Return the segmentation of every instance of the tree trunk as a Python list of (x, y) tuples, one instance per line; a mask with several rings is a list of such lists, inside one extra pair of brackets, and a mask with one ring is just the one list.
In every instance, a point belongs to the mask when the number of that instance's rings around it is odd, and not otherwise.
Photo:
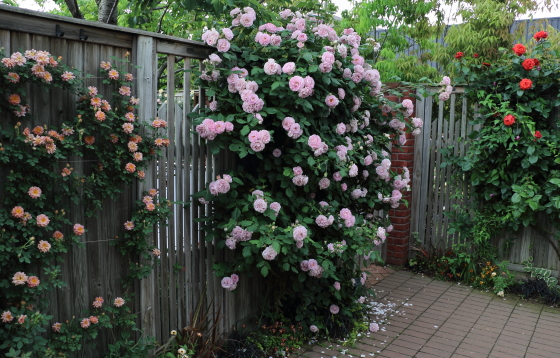
[(117, 24), (118, 0), (100, 0), (98, 8), (98, 21), (103, 23), (112, 24)]
[(65, 2), (69, 10), (74, 18), (83, 19), (83, 16), (80, 11), (79, 7), (77, 3), (77, 0), (65, 0)]

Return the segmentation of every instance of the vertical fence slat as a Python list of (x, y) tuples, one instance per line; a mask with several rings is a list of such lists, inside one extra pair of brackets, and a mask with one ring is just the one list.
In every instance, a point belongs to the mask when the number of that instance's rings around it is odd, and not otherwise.
[[(167, 149), (166, 168), (165, 174), (166, 182), (162, 184), (167, 186), (167, 198), (170, 200), (175, 200), (175, 176), (176, 164), (175, 151), (176, 147), (174, 138), (175, 136), (175, 56), (168, 54), (167, 59), (167, 115), (168, 129), (167, 134), (170, 139), (170, 143)], [(175, 329), (179, 328), (177, 319), (179, 314), (176, 302), (177, 300), (176, 267), (177, 249), (175, 231), (175, 217), (177, 213), (174, 206), (171, 206), (173, 217), (168, 221), (167, 234), (167, 247), (169, 251), (168, 259), (169, 274), (168, 278), (169, 292), (169, 322), (171, 329)]]
[[(192, 127), (190, 119), (187, 115), (191, 112), (191, 101), (190, 97), (191, 87), (191, 59), (187, 58), (184, 60), (183, 89), (183, 130), (182, 134), (183, 138), (184, 164), (184, 169), (185, 173), (183, 181), (184, 188), (182, 200), (187, 204), (191, 199), (191, 180), (192, 166), (191, 158), (192, 138), (191, 133)], [(189, 313), (192, 309), (192, 282), (193, 278), (192, 261), (192, 235), (191, 231), (192, 209), (191, 205), (198, 205), (194, 201), (192, 204), (185, 207), (184, 214), (184, 233), (183, 238), (184, 242), (185, 276), (185, 290), (184, 288), (186, 324), (189, 322)]]
[[(443, 218), (443, 224), (442, 235), (447, 238), (447, 246), (450, 246), (453, 242), (453, 237), (447, 234), (448, 231), (449, 219), (448, 213), (450, 213), (452, 209), (450, 206), (451, 204), (450, 197), (453, 193), (451, 190), (452, 181), (451, 176), (452, 175), (450, 165), (441, 171), (445, 171), (445, 181), (443, 181), (445, 193), (444, 210), (442, 210)], [(448, 128), (449, 129), (445, 130), (446, 140), (445, 146), (446, 148), (454, 144), (455, 140), (456, 140), (453, 135), (454, 131), (455, 119), (455, 112), (456, 94), (452, 93), (450, 100), (450, 111), (449, 120), (445, 123), (448, 123)], [(451, 242), (448, 241), (451, 239)]]
[[(412, 190), (413, 196), (411, 206), (411, 233), (418, 233), (419, 229), (419, 214), (421, 210), (419, 196), (413, 195), (420, 192), (423, 174), (422, 157), (422, 151), (424, 135), (415, 136), (413, 157), (414, 159), (412, 177)], [(425, 112), (426, 99), (416, 101), (416, 115), (426, 123)], [(409, 245), (414, 245), (414, 241), (409, 239)], [(423, 132), (427, 129), (424, 127), (422, 131)]]
[[(138, 109), (138, 117), (142, 120), (148, 120), (156, 117), (156, 105), (157, 91), (156, 87), (157, 77), (157, 62), (155, 46), (155, 42), (153, 38), (146, 36), (138, 36), (134, 38), (133, 58), (135, 63), (139, 66), (136, 70), (136, 89), (140, 105)], [(160, 308), (156, 286), (156, 276), (160, 270), (157, 266), (153, 274), (142, 280), (140, 284), (140, 306), (141, 328), (145, 335), (154, 336), (161, 340), (162, 336), (161, 326), (156, 327), (156, 322), (160, 322)], [(146, 175), (143, 183), (139, 183), (137, 193), (137, 197), (141, 197), (143, 191), (156, 187), (156, 164), (154, 160), (146, 170)], [(148, 240), (155, 242), (157, 236), (153, 235)]]
[(426, 195), (422, 195), (419, 201), (419, 232), (418, 239), (423, 246), (426, 246), (427, 242), (427, 235), (430, 235), (427, 231), (428, 222), (428, 217), (427, 204), (429, 200), (427, 195), (430, 181), (431, 174), (429, 170), (430, 166), (431, 141), (432, 123), (432, 109), (433, 97), (429, 96), (426, 100), (426, 103), (424, 111), (425, 115), (424, 124), (424, 130), (422, 134), (423, 138), (422, 140), (423, 144), (422, 151), (422, 170), (423, 172), (420, 193), (425, 193)]

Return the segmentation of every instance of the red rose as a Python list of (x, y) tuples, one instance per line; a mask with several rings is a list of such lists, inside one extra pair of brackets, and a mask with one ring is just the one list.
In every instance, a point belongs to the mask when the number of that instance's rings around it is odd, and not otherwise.
[(515, 122), (515, 117), (512, 115), (506, 115), (503, 120), (503, 121), (506, 126), (510, 126), (514, 124)]
[(542, 135), (540, 131), (535, 131), (534, 137), (538, 139), (542, 138)]
[(520, 89), (523, 90), (527, 90), (531, 88), (532, 88), (532, 81), (529, 79), (522, 79), (519, 84)]
[(528, 71), (531, 70), (536, 66), (534, 62), (534, 59), (525, 59), (522, 64), (523, 68)]
[(481, 63), (485, 66), (489, 67), (492, 65), (489, 63), (485, 62)]
[(540, 66), (540, 62), (539, 60), (535, 58), (536, 59), (532, 59), (534, 64), (534, 66)]
[(534, 39), (538, 41), (542, 39), (546, 39), (548, 37), (548, 33), (544, 31), (540, 31), (536, 33), (535, 32)]
[(526, 51), (526, 49), (524, 45), (520, 44), (517, 44), (513, 46), (513, 51), (519, 56), (523, 55)]
[(453, 56), (457, 59), (461, 59), (463, 57), (464, 53), (462, 52), (457, 52), (455, 56)]
[(478, 53), (474, 53), (473, 56), (474, 58), (478, 58), (480, 55)]

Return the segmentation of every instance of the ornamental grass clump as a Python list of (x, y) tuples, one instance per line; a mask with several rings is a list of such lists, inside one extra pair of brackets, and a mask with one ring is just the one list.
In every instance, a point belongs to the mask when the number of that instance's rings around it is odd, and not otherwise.
[[(214, 154), (229, 150), (237, 155), (239, 164), (228, 172), (227, 188), (218, 189), (219, 177), (193, 196), (195, 204), (212, 206), (212, 216), (205, 219), (206, 240), (215, 240), (219, 248), (232, 251), (231, 260), (214, 264), (214, 269), (226, 290), (233, 290), (256, 275), (263, 275), (272, 316), (301, 323), (307, 332), (310, 328), (334, 335), (352, 328), (338, 329), (339, 324), (349, 325), (361, 315), (366, 289), (357, 259), (361, 257), (376, 261), (381, 260), (377, 246), (384, 242), (392, 227), (386, 213), (402, 203), (402, 192), (410, 183), (408, 168), (395, 168), (390, 159), (390, 151), (406, 143), (408, 130), (418, 134), (423, 121), (412, 117), (414, 110), (411, 99), (396, 104), (384, 98), (379, 73), (362, 56), (369, 47), (351, 27), (339, 35), (317, 16), (284, 10), (275, 23), (264, 23), (251, 8), (233, 9), (231, 30), (209, 30), (202, 38), (210, 45), (218, 44), (217, 52), (204, 61), (205, 68), (197, 81), (209, 99), (210, 106), (193, 115), (196, 131), (207, 143)], [(232, 284), (231, 274), (239, 275), (239, 283)]]

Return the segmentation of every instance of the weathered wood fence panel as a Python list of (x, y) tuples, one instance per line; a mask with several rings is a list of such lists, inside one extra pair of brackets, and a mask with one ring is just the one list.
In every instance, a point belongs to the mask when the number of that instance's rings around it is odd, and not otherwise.
[[(462, 88), (456, 88), (447, 102), (442, 102), (431, 96), (417, 103), (417, 114), (424, 119), (424, 130), (415, 140), (413, 183), (412, 215), (411, 232), (417, 234), (417, 240), (410, 239), (411, 248), (417, 245), (427, 248), (445, 249), (459, 243), (468, 243), (470, 238), (448, 233), (451, 213), (456, 212), (455, 206), (463, 207), (471, 201), (470, 186), (467, 180), (458, 180), (450, 167), (441, 168), (442, 158), (441, 149), (452, 146), (454, 154), (464, 154), (468, 148), (468, 135), (477, 128), (471, 124), (477, 111), (476, 104), (468, 101)], [(511, 262), (514, 269), (520, 269), (521, 262), (531, 256), (534, 257), (534, 266), (560, 270), (560, 262), (548, 241), (530, 228), (525, 228), (517, 232), (505, 232), (494, 239), (502, 259)], [(539, 224), (553, 232), (553, 227), (542, 217)], [(504, 250), (504, 245), (508, 242), (513, 243), (508, 250)]]
[[(145, 180), (113, 200), (106, 200), (96, 218), (85, 220), (83, 208), (77, 206), (71, 214), (72, 221), (83, 223), (89, 231), (82, 238), (85, 248), (76, 247), (64, 256), (63, 279), (69, 284), (66, 288), (53, 292), (48, 313), (54, 315), (53, 322), (76, 318), (91, 307), (94, 297), (103, 296), (108, 303), (116, 297), (124, 294), (119, 278), (129, 264), (110, 243), (131, 215), (134, 200), (140, 198), (143, 191), (156, 187), (160, 195), (179, 203), (172, 205), (173, 217), (166, 224), (155, 228), (150, 240), (161, 249), (161, 258), (151, 276), (135, 284), (135, 302), (127, 303), (133, 312), (138, 312), (140, 327), (145, 335), (156, 336), (159, 341), (166, 340), (171, 330), (180, 329), (186, 326), (202, 292), (206, 286), (206, 304), (215, 315), (219, 308), (224, 316), (221, 327), (224, 332), (259, 309), (264, 299), (259, 279), (242, 279), (235, 293), (225, 292), (211, 270), (214, 261), (227, 259), (231, 253), (216, 249), (215, 242), (205, 240), (198, 218), (211, 215), (211, 206), (189, 205), (190, 195), (204, 188), (208, 182), (234, 168), (236, 161), (233, 155), (228, 152), (212, 155), (196, 133), (187, 115), (197, 103), (192, 104), (190, 69), (211, 53), (212, 49), (198, 42), (148, 32), (64, 17), (0, 5), (0, 47), (4, 47), (6, 54), (33, 48), (48, 51), (55, 56), (62, 56), (62, 62), (85, 73), (95, 74), (86, 84), (97, 87), (107, 98), (111, 92), (100, 77), (99, 68), (100, 61), (111, 61), (110, 55), (122, 59), (128, 51), (131, 55), (131, 61), (141, 68), (131, 69), (135, 77), (133, 92), (140, 99), (139, 120), (151, 120), (158, 116), (168, 121), (167, 134), (171, 142), (157, 162), (152, 163), (146, 172)], [(42, 93), (29, 88), (30, 104), (35, 111), (36, 123), (23, 123), (23, 127), (44, 124), (60, 127), (61, 123), (75, 115), (75, 95), (58, 90)], [(173, 71), (167, 71), (167, 102), (157, 111), (158, 68), (165, 60), (170, 68), (175, 69), (180, 65), (184, 69), (182, 81), (177, 80)], [(94, 165), (83, 158), (75, 157), (60, 163), (61, 169), (68, 163), (79, 173), (89, 173)], [(87, 349), (79, 357), (100, 357), (110, 339), (105, 333), (96, 342), (100, 349)], [(174, 96), (178, 82), (182, 82), (183, 101), (181, 105), (175, 103)], [(57, 37), (55, 33), (56, 24), (64, 31), (64, 37)], [(198, 98), (198, 108), (204, 107), (204, 92)]]

